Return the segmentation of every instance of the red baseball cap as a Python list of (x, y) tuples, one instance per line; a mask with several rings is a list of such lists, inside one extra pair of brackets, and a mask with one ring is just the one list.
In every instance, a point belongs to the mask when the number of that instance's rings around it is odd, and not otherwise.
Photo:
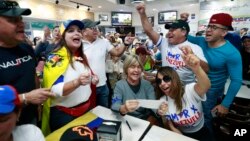
[(141, 46), (137, 48), (136, 51), (136, 55), (142, 54), (145, 55), (150, 55), (150, 54), (146, 49), (145, 47)]
[(212, 15), (209, 22), (211, 24), (218, 24), (228, 27), (228, 30), (233, 30), (232, 23), (233, 19), (232, 16), (226, 13), (219, 13)]

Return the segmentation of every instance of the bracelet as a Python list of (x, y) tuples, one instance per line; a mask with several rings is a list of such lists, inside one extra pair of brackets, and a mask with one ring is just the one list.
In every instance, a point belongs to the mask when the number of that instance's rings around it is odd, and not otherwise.
[(25, 92), (24, 94), (22, 94), (23, 103), (26, 105), (27, 105), (26, 94)]

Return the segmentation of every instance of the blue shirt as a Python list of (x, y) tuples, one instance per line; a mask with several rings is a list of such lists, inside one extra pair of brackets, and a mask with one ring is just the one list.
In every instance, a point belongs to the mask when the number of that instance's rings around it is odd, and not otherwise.
[[(208, 62), (209, 68), (208, 76), (211, 82), (211, 87), (209, 90), (211, 93), (216, 92), (221, 89), (223, 90), (225, 86), (226, 81), (229, 77), (231, 81), (225, 97), (223, 101), (222, 100), (222, 105), (228, 108), (232, 102), (234, 98), (238, 92), (241, 86), (242, 78), (242, 63), (241, 56), (238, 50), (228, 41), (224, 44), (216, 48), (210, 48), (204, 37), (196, 37), (188, 36), (188, 40), (193, 43), (199, 45), (202, 49), (205, 56)], [(219, 94), (215, 93), (214, 93), (216, 97)]]

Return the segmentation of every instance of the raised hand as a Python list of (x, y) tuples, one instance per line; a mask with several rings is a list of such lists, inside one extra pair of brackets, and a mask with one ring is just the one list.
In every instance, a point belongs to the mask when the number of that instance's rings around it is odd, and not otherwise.
[(136, 7), (137, 10), (139, 14), (145, 14), (145, 4), (141, 3), (139, 3)]
[(43, 28), (44, 34), (43, 42), (44, 41), (45, 41), (51, 38), (50, 36), (51, 32), (49, 28), (46, 26)]
[(180, 50), (183, 52), (182, 56), (183, 60), (187, 66), (191, 68), (193, 71), (197, 70), (200, 66), (200, 59), (193, 53), (192, 49), (188, 46), (182, 46), (181, 48), (180, 46)]

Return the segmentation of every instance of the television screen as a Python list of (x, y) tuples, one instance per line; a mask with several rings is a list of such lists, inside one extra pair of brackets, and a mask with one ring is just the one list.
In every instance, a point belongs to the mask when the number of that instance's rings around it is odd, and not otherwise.
[(177, 11), (161, 11), (163, 12), (159, 12), (158, 15), (158, 24), (161, 24), (170, 23), (176, 20), (177, 20)]
[(132, 13), (130, 12), (111, 12), (111, 22), (112, 26), (132, 26)]

